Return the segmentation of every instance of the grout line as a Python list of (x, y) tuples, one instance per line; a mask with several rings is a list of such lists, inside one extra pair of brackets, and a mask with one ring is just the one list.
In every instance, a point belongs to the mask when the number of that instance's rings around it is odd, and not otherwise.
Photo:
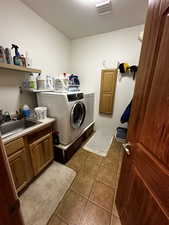
[[(101, 208), (111, 215), (112, 214), (112, 210), (110, 210), (101, 205), (93, 200), (88, 199), (89, 202), (99, 207), (100, 208)], [(113, 206), (112, 207), (113, 209)]]

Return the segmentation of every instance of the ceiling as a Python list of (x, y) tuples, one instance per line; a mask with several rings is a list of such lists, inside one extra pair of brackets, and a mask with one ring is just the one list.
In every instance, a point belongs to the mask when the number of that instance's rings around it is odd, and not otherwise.
[(102, 16), (98, 15), (95, 5), (97, 0), (20, 0), (23, 2), (29, 7), (33, 9), (36, 13), (46, 20), (47, 22), (55, 27), (62, 32), (67, 36), (72, 39), (108, 32), (115, 30), (142, 24), (145, 22), (145, 19), (147, 7), (147, 0), (112, 0), (112, 13), (107, 15)]

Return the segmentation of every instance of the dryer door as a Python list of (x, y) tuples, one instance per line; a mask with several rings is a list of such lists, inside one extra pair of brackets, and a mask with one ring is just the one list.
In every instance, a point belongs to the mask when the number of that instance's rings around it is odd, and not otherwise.
[(73, 106), (71, 112), (70, 118), (71, 126), (76, 129), (76, 128), (80, 128), (82, 125), (84, 121), (86, 114), (86, 109), (84, 103), (80, 102), (76, 102)]

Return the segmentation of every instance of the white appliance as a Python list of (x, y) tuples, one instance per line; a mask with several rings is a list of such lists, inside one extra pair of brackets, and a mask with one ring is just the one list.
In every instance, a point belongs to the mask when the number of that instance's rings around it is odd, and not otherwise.
[(76, 92), (80, 91), (80, 85), (72, 84), (70, 84), (68, 79), (66, 78), (63, 79), (57, 78), (55, 80), (55, 92)]
[(86, 113), (86, 108), (84, 102), (84, 94), (80, 92), (69, 92), (65, 93), (53, 92), (42, 92), (37, 94), (38, 104), (40, 106), (46, 106), (48, 109), (48, 116), (56, 118), (55, 128), (59, 133), (60, 143), (63, 145), (68, 145), (80, 136), (83, 130), (83, 124), (85, 119)]
[(86, 115), (83, 126), (84, 129), (94, 122), (94, 110), (95, 94), (92, 92), (87, 92), (85, 93), (84, 94), (84, 101), (86, 109)]

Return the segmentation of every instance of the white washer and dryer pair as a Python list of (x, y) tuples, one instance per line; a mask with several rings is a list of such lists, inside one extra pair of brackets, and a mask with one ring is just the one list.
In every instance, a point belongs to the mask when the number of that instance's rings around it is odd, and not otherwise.
[(48, 109), (48, 116), (56, 118), (55, 129), (55, 130), (59, 132), (59, 136), (60, 142), (63, 145), (68, 145), (78, 138), (81, 134), (85, 128), (88, 123), (87, 124), (86, 115), (87, 111), (86, 110), (84, 95), (82, 92), (42, 92), (37, 94), (38, 105), (41, 106), (46, 106)]

